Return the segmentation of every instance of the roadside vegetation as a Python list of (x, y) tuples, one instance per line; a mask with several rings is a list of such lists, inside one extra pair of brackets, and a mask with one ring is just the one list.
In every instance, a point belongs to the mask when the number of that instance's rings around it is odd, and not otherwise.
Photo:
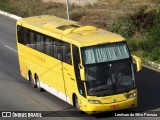
[(147, 9), (149, 8), (145, 6), (145, 7), (140, 8), (139, 11), (131, 15), (126, 15), (128, 16), (118, 18), (113, 24), (109, 25), (108, 29), (113, 32), (119, 33), (120, 34), (127, 39), (128, 44), (131, 51), (138, 56), (145, 59), (146, 60), (154, 61), (158, 63), (160, 63), (160, 14), (159, 10), (153, 9)]
[[(100, 28), (120, 34), (127, 39), (128, 44), (131, 51), (138, 56), (141, 57), (144, 63), (147, 64), (146, 60), (153, 61), (160, 64), (160, 1), (158, 0), (103, 0), (99, 0), (99, 2), (95, 4), (88, 4), (85, 6), (70, 5), (70, 18), (73, 20), (78, 21), (82, 24), (87, 25), (93, 25)], [(66, 13), (66, 7), (63, 3), (43, 2), (39, 0), (19, 0), (21, 1), (13, 0), (0, 0), (0, 10), (4, 10), (4, 11), (19, 15), (19, 16), (24, 17), (32, 16), (37, 15), (45, 15), (43, 14), (55, 15), (62, 18), (67, 18)]]

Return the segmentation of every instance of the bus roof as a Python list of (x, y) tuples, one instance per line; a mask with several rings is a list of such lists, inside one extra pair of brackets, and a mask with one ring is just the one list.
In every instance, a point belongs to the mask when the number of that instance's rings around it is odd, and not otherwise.
[(18, 20), (17, 24), (27, 26), (31, 29), (44, 33), (44, 32), (47, 34), (58, 34), (63, 37), (64, 37), (64, 40), (69, 42), (77, 44), (80, 46), (89, 46), (98, 44), (109, 43), (124, 41), (124, 38), (117, 34), (97, 28), (93, 26), (82, 26), (78, 24), (79, 23), (71, 20), (67, 20), (51, 15), (44, 15), (42, 16), (37, 16), (25, 18)]

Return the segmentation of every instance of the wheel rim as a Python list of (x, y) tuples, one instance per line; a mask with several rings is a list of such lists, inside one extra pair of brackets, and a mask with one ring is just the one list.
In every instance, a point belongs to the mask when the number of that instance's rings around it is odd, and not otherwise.
[(80, 111), (80, 107), (78, 98), (76, 96), (75, 105), (78, 111)]
[(29, 80), (35, 89), (36, 85), (35, 81), (32, 77), (32, 73), (30, 71), (29, 76)]
[(41, 93), (43, 90), (40, 85), (40, 82), (38, 76), (36, 76), (35, 80), (36, 78), (36, 83), (37, 87)]
[(29, 75), (29, 81), (32, 82), (32, 73), (30, 71), (28, 75)]
[(38, 78), (36, 78), (37, 86), (37, 88), (40, 88), (40, 83)]

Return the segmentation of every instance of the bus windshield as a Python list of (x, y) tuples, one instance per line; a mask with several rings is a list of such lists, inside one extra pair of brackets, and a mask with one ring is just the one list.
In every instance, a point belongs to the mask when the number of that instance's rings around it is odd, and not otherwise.
[(121, 42), (123, 43), (118, 43), (112, 44), (102, 45), (91, 47), (82, 48), (82, 56), (85, 69), (86, 79), (87, 91), (88, 95), (93, 96), (103, 96), (117, 94), (128, 92), (131, 90), (135, 88), (135, 81), (133, 67), (132, 61), (131, 61), (127, 46), (125, 42)]
[(91, 47), (86, 47), (82, 49), (83, 60), (84, 64), (90, 64), (99, 63), (111, 61), (123, 59), (129, 58), (130, 57), (126, 42), (122, 42), (118, 43), (108, 44), (103, 45), (99, 45)]

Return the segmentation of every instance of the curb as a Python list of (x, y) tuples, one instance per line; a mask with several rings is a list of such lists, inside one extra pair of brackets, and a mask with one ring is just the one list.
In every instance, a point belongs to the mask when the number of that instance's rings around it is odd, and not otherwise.
[(153, 70), (157, 72), (160, 72), (160, 64), (150, 61), (146, 60), (142, 58), (140, 59), (142, 59), (150, 65), (144, 65), (143, 63), (143, 67), (145, 67), (149, 69)]
[[(159, 72), (160, 74), (160, 70), (158, 69), (154, 69), (156, 68), (148, 66), (146, 65), (141, 65), (144, 67), (148, 69), (152, 70), (156, 72)], [(143, 68), (142, 69), (143, 71)]]
[(22, 19), (22, 17), (17, 16), (13, 14), (7, 13), (9, 12), (5, 12), (1, 10), (0, 9), (0, 14), (7, 16), (16, 20)]

